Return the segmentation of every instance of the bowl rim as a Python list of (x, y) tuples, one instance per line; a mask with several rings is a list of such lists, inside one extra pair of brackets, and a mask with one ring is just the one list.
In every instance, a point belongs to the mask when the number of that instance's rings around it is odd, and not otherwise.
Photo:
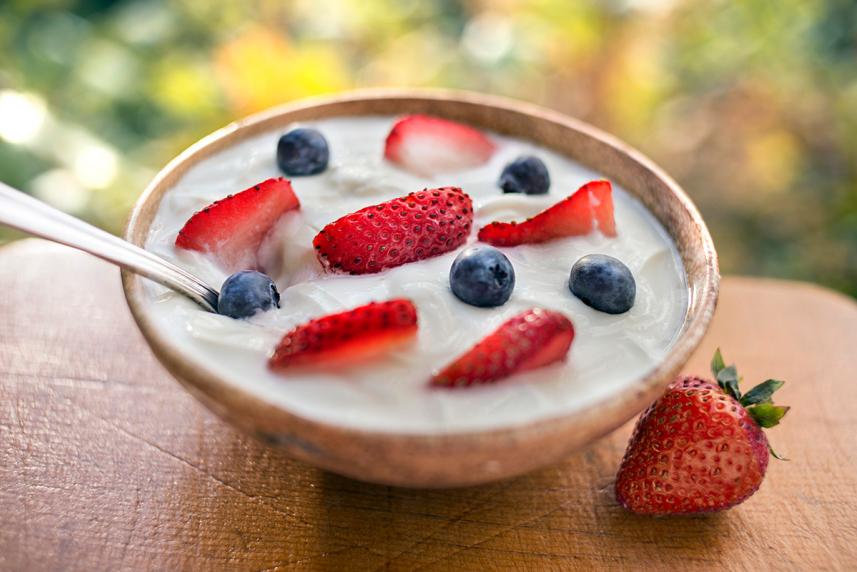
[[(616, 429), (653, 401), (686, 362), (700, 343), (709, 325), (717, 302), (720, 280), (717, 254), (710, 234), (698, 210), (680, 186), (649, 158), (620, 140), (580, 120), (538, 105), (498, 96), (450, 89), (366, 89), (304, 99), (277, 106), (236, 121), (202, 138), (173, 159), (157, 174), (138, 199), (129, 218), (125, 233), (125, 239), (143, 248), (155, 212), (162, 196), (186, 170), (209, 155), (238, 142), (237, 136), (247, 137), (273, 130), (280, 117), (339, 105), (367, 101), (408, 100), (426, 105), (443, 102), (473, 105), (502, 112), (521, 114), (571, 130), (628, 158), (667, 188), (698, 230), (702, 276), (697, 289), (688, 284), (690, 300), (682, 327), (667, 355), (647, 374), (633, 383), (633, 389), (600, 399), (592, 405), (564, 414), (496, 428), (467, 430), (443, 433), (399, 432), (334, 424), (305, 417), (242, 389), (209, 369), (202, 370), (189, 364), (184, 354), (161, 336), (155, 322), (148, 314), (140, 277), (126, 270), (121, 271), (123, 288), (131, 313), (148, 344), (159, 360), (197, 397), (217, 413), (231, 419), (230, 409), (254, 410), (277, 414), (276, 425), (301, 431), (318, 431), (335, 438), (380, 440), (419, 450), (459, 449), (468, 450), (490, 443), (494, 445), (525, 440), (548, 433), (564, 433), (594, 419), (595, 411), (612, 419), (609, 423), (601, 422), (589, 432), (590, 440)], [(679, 243), (673, 230), (653, 212), (674, 242)], [(639, 199), (634, 189), (627, 190)], [(567, 152), (555, 150), (568, 158)]]

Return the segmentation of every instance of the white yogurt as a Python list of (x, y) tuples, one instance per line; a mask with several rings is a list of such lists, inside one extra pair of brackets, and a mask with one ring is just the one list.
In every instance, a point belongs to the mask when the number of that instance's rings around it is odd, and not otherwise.
[[(626, 389), (652, 369), (668, 351), (685, 319), (688, 297), (684, 270), (672, 241), (654, 217), (635, 198), (613, 186), (618, 238), (607, 238), (597, 231), (585, 236), (502, 249), (514, 265), (517, 284), (509, 302), (500, 308), (482, 309), (466, 305), (453, 296), (448, 285), (448, 270), (459, 250), (364, 277), (323, 273), (310, 243), (320, 228), (344, 214), (426, 187), (459, 186), (473, 198), (476, 216), (469, 246), (481, 226), (495, 220), (521, 220), (543, 210), (599, 175), (553, 152), (524, 141), (492, 135), (499, 148), (489, 163), (475, 169), (426, 179), (410, 174), (383, 160), (384, 139), (395, 118), (386, 117), (328, 119), (307, 124), (323, 132), (331, 147), (331, 164), (323, 174), (291, 180), (302, 209), (285, 215), (263, 247), (263, 261), (282, 292), (281, 308), (242, 321), (207, 313), (185, 298), (147, 280), (145, 289), (157, 327), (201, 369), (216, 373), (234, 385), (307, 418), (369, 430), (421, 433), (472, 431), (522, 424), (579, 410)], [(298, 375), (274, 374), (267, 369), (267, 358), (284, 333), (308, 319), (395, 297), (407, 297), (415, 303), (419, 316), (419, 334), (413, 343), (372, 361), (344, 369), (302, 369)], [(177, 232), (193, 213), (213, 201), (280, 174), (274, 159), (279, 131), (252, 138), (212, 156), (190, 169), (162, 199), (146, 247), (217, 286), (228, 276), (202, 254), (174, 249)], [(458, 356), (511, 316), (536, 305), (564, 312), (574, 323), (576, 335), (567, 361), (511, 377), (494, 385), (455, 390), (437, 390), (426, 385), (431, 374)], [(636, 304), (628, 313), (614, 316), (593, 310), (571, 295), (567, 285), (570, 268), (579, 257), (591, 253), (606, 253), (623, 261), (632, 270), (637, 286)], [(495, 184), (504, 165), (524, 152), (542, 157), (552, 176), (550, 194), (542, 196), (504, 195)]]

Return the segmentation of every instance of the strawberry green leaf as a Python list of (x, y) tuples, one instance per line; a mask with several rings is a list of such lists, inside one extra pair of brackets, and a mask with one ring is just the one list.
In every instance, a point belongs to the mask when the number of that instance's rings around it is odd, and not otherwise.
[(764, 403), (769, 403), (773, 394), (784, 385), (784, 381), (769, 379), (746, 392), (740, 399), (740, 403), (745, 406)]
[(768, 448), (771, 455), (775, 458), (782, 461), (789, 461), (789, 459), (783, 456), (782, 456), (775, 451), (770, 444), (768, 444)]
[(713, 376), (717, 377), (720, 371), (726, 367), (720, 349), (721, 348), (717, 348), (714, 354), (711, 364), (711, 369)]
[(760, 426), (764, 428), (776, 427), (791, 407), (786, 406), (779, 406), (769, 403), (761, 403), (748, 408), (747, 411)]
[(737, 400), (740, 400), (739, 379), (734, 364), (720, 369), (716, 376), (718, 384), (725, 392)]

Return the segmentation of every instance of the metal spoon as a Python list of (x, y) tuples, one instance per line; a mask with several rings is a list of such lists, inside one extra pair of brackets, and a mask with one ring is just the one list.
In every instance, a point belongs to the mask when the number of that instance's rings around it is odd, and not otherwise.
[(218, 292), (193, 275), (165, 260), (132, 244), (54, 208), (20, 191), (0, 182), (0, 223), (39, 237), (81, 250), (148, 278), (188, 297), (208, 311), (217, 313)]

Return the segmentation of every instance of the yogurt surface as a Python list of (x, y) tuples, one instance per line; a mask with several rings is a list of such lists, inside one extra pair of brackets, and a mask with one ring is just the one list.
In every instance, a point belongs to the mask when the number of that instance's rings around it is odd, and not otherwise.
[[(586, 236), (562, 238), (543, 244), (501, 248), (515, 267), (516, 287), (509, 301), (499, 308), (477, 308), (461, 302), (449, 291), (449, 268), (457, 253), (476, 242), (476, 230), (494, 220), (524, 220), (566, 197), (587, 181), (603, 177), (555, 153), (526, 141), (488, 134), (499, 147), (490, 162), (471, 170), (422, 179), (383, 159), (384, 140), (395, 117), (329, 118), (300, 125), (317, 128), (330, 143), (330, 167), (319, 175), (291, 179), (302, 208), (283, 216), (262, 247), (262, 261), (281, 291), (281, 308), (240, 321), (206, 312), (182, 296), (144, 279), (144, 290), (157, 327), (201, 369), (213, 372), (237, 386), (306, 418), (368, 430), (415, 433), (439, 433), (493, 429), (561, 416), (625, 390), (652, 369), (668, 351), (684, 322), (688, 301), (685, 273), (673, 242), (655, 218), (634, 197), (613, 185), (617, 238), (607, 238), (597, 230)], [(457, 185), (472, 197), (476, 214), (469, 243), (450, 253), (369, 275), (355, 276), (324, 273), (314, 254), (311, 240), (324, 225), (355, 210), (421, 189)], [(415, 341), (381, 357), (345, 368), (302, 368), (293, 375), (275, 374), (267, 369), (267, 358), (284, 333), (309, 319), (396, 297), (409, 297), (418, 309), (419, 333)], [(218, 287), (229, 274), (202, 254), (174, 248), (177, 233), (191, 215), (208, 204), (271, 177), (281, 176), (275, 161), (276, 143), (283, 130), (256, 136), (212, 156), (191, 168), (163, 197), (145, 247)], [(493, 385), (452, 390), (428, 387), (429, 377), (515, 314), (536, 306), (564, 312), (574, 323), (575, 338), (566, 361), (507, 378)], [(626, 314), (610, 315), (589, 308), (568, 291), (569, 270), (578, 258), (590, 253), (604, 253), (622, 260), (634, 274), (637, 290), (635, 306)], [(503, 194), (496, 184), (504, 165), (522, 154), (536, 154), (546, 163), (552, 178), (550, 193), (539, 196)]]

